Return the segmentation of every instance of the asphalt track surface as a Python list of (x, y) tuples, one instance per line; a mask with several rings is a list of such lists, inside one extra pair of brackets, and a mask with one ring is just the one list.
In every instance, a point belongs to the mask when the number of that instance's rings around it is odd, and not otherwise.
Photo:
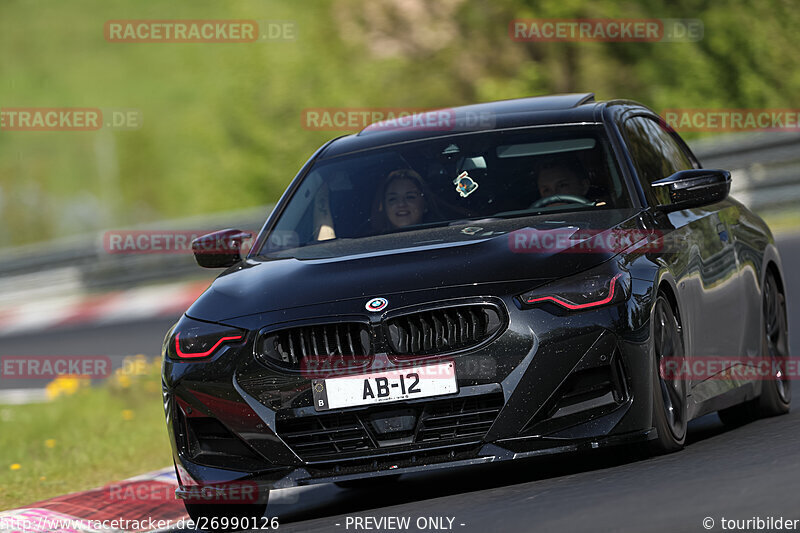
[[(410, 517), (409, 531), (515, 532), (520, 531), (589, 532), (612, 531), (723, 531), (722, 519), (784, 518), (800, 519), (800, 386), (795, 382), (795, 409), (786, 416), (760, 420), (736, 429), (724, 428), (714, 413), (690, 423), (687, 448), (678, 453), (649, 459), (628, 448), (618, 449), (403, 476), (392, 485), (361, 490), (345, 490), (329, 484), (273, 492), (266, 516), (278, 516), (281, 531), (393, 531), (398, 529), (379, 528), (374, 521), (384, 517)], [(4, 352), (19, 354), (156, 354), (170, 319), (84, 330), (75, 329), (0, 339)], [(800, 235), (778, 239), (787, 285), (792, 355), (800, 353)], [(419, 527), (429, 517), (444, 519), (440, 529)], [(370, 518), (359, 528), (354, 527), (355, 518)], [(747, 530), (758, 530), (756, 523)]]
[[(116, 323), (88, 328), (72, 327), (62, 327), (34, 333), (28, 332), (0, 337), (0, 351), (1, 355), (28, 356), (56, 355), (63, 356), (108, 356), (111, 361), (111, 370), (121, 367), (126, 356), (142, 354), (152, 357), (160, 354), (163, 340), (166, 332), (176, 322), (178, 317), (159, 317), (130, 323)], [(52, 379), (0, 379), (0, 389), (42, 388)]]

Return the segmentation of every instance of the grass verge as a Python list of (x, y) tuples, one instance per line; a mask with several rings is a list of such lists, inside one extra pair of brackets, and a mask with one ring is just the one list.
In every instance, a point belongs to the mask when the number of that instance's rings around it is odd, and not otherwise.
[(800, 232), (800, 211), (793, 209), (786, 209), (760, 213), (769, 226), (774, 235), (785, 234), (792, 234)]
[(7, 510), (66, 493), (99, 487), (110, 482), (130, 477), (171, 464), (171, 453), (165, 425), (160, 389), (159, 363), (137, 356), (138, 366), (126, 366), (139, 370), (134, 374), (119, 372), (102, 385), (89, 387), (84, 380), (69, 377), (56, 379), (47, 389), (53, 399), (46, 403), (15, 406), (0, 406), (0, 510)]

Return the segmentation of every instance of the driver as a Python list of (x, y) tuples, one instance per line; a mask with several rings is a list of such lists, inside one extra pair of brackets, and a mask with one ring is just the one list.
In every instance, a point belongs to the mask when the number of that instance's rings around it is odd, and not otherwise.
[(539, 170), (537, 174), (538, 178), (537, 183), (541, 199), (542, 198), (558, 195), (568, 195), (577, 196), (585, 198), (591, 186), (590, 182), (586, 177), (582, 177), (575, 165), (561, 161), (543, 165)]

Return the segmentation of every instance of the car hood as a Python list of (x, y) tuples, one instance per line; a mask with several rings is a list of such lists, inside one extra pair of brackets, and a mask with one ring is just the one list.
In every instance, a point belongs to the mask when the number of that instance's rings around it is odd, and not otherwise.
[[(526, 281), (532, 286), (596, 266), (617, 254), (621, 250), (604, 247), (586, 248), (586, 233), (595, 241), (613, 232), (639, 229), (638, 218), (628, 210), (614, 210), (583, 220), (579, 217), (561, 215), (557, 221), (531, 217), (522, 225), (519, 220), (482, 221), (421, 232), (426, 239), (411, 246), (334, 257), (266, 259), (250, 259), (221, 275), (189, 309), (186, 314), (197, 319), (219, 322), (239, 317), (297, 307), (354, 299), (389, 297), (393, 294), (503, 282)], [(535, 234), (539, 245), (532, 246)], [(476, 227), (482, 230), (471, 235)]]

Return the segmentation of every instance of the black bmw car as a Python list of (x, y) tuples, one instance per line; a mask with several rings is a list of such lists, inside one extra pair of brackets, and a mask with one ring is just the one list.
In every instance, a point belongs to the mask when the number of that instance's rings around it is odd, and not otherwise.
[[(193, 248), (201, 266), (227, 268), (169, 332), (164, 343), (163, 397), (180, 489), (190, 515), (261, 516), (270, 489), (331, 482), (343, 485), (386, 481), (400, 474), (640, 442), (658, 454), (682, 448), (689, 420), (716, 410), (727, 424), (789, 411), (790, 386), (782, 365), (789, 354), (782, 264), (768, 225), (729, 195), (730, 173), (704, 169), (683, 141), (652, 110), (630, 101), (596, 102), (592, 93), (511, 100), (451, 109), (416, 121), (379, 124), (324, 144), (300, 170), (243, 257), (239, 247), (249, 235), (229, 229), (196, 240)], [(770, 375), (743, 376), (730, 365), (707, 365), (701, 373), (687, 363), (749, 360), (773, 360)]]

